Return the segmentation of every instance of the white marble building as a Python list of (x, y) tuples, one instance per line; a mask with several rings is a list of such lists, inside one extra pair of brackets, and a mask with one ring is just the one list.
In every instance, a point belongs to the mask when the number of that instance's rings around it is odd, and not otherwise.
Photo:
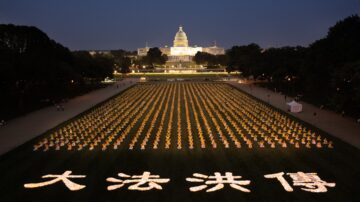
[[(225, 54), (225, 52), (224, 48), (218, 47), (215, 45), (211, 47), (205, 47), (189, 46), (189, 44), (188, 39), (186, 34), (183, 30), (183, 26), (180, 26), (178, 31), (175, 36), (172, 47), (162, 47), (158, 48), (162, 51), (162, 53), (167, 55), (168, 57), (168, 62), (192, 62), (192, 58), (196, 55), (197, 52), (206, 52), (210, 54), (217, 55), (221, 55)], [(137, 53), (138, 51), (138, 56), (146, 56), (147, 53), (150, 48), (151, 47), (145, 47), (143, 48), (138, 48)]]

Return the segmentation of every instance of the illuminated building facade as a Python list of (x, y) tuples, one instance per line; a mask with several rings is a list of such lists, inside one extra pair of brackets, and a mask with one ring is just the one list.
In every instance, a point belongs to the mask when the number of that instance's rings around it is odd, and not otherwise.
[[(225, 52), (224, 48), (218, 47), (215, 45), (211, 47), (205, 47), (189, 46), (189, 41), (185, 32), (184, 31), (182, 26), (180, 26), (178, 31), (175, 36), (172, 47), (161, 47), (159, 48), (164, 55), (165, 53), (168, 57), (168, 63), (188, 62), (192, 62), (192, 58), (196, 55), (197, 52), (206, 52), (210, 54), (217, 55), (221, 55), (225, 54)], [(137, 53), (138, 51), (138, 56), (146, 56), (147, 52), (151, 48), (147, 46), (143, 48), (138, 48)]]

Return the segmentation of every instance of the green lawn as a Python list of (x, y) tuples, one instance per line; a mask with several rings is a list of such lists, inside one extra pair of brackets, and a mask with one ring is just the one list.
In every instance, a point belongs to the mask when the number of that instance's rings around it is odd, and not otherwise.
[[(212, 148), (204, 124), (200, 127), (206, 138), (206, 148), (201, 148), (198, 136), (198, 128), (194, 125), (195, 121), (194, 111), (200, 113), (200, 106), (204, 111), (204, 116), (209, 122), (210, 128), (215, 134), (216, 128), (204, 106), (207, 106), (212, 113), (218, 112), (220, 114), (214, 117), (221, 126), (221, 116), (226, 117), (227, 110), (236, 104), (242, 104), (239, 109), (243, 106), (248, 106), (244, 112), (244, 118), (252, 118), (253, 114), (248, 114), (246, 110), (260, 112), (275, 113), (279, 112), (266, 104), (232, 88), (224, 84), (203, 83), (188, 87), (188, 91), (174, 87), (174, 119), (171, 137), (171, 145), (169, 149), (164, 149), (166, 132), (161, 131), (160, 147), (156, 150), (149, 146), (154, 140), (154, 136), (143, 151), (139, 145), (141, 141), (136, 144), (133, 150), (129, 150), (129, 145), (143, 122), (147, 113), (151, 110), (151, 104), (144, 110), (144, 114), (132, 128), (124, 141), (117, 150), (112, 149), (112, 144), (103, 152), (100, 146), (90, 151), (87, 147), (81, 151), (73, 150), (69, 151), (64, 147), (57, 151), (52, 146), (45, 153), (42, 146), (38, 151), (33, 151), (33, 146), (56, 131), (93, 112), (100, 107), (122, 102), (119, 106), (127, 106), (124, 96), (136, 96), (137, 91), (139, 95), (139, 105), (153, 94), (156, 99), (156, 92), (145, 95), (151, 85), (156, 89), (163, 88), (165, 97), (160, 96), (159, 103), (164, 99), (163, 105), (157, 104), (148, 120), (150, 122), (155, 115), (156, 110), (160, 110), (158, 118), (155, 122), (155, 132), (159, 129), (162, 113), (167, 118), (163, 124), (168, 125), (171, 109), (172, 96), (171, 85), (168, 89), (160, 84), (150, 84), (136, 86), (82, 114), (33, 140), (0, 157), (0, 170), (2, 174), (0, 178), (0, 201), (142, 201), (358, 201), (360, 197), (356, 183), (360, 180), (360, 155), (359, 150), (311, 126), (281, 112), (282, 116), (303, 126), (329, 140), (334, 141), (334, 148), (307, 148), (303, 146), (296, 148), (290, 144), (287, 148), (278, 147), (272, 148), (267, 144), (265, 148), (261, 148), (253, 141), (254, 148), (249, 148), (243, 139), (238, 138), (241, 143), (241, 148), (237, 148), (231, 143), (229, 148), (224, 147), (219, 136), (216, 140), (218, 148)], [(243, 186), (252, 191), (247, 193), (231, 188), (228, 184), (221, 190), (210, 193), (204, 191), (190, 192), (189, 188), (200, 184), (187, 182), (185, 179), (195, 173), (200, 173), (213, 176), (214, 172), (231, 172), (235, 175), (241, 175), (243, 180), (251, 180), (250, 185)], [(294, 192), (286, 192), (277, 179), (265, 179), (263, 175), (281, 172), (294, 173), (300, 171), (307, 173), (316, 172), (323, 181), (336, 183), (336, 188), (328, 187), (328, 193), (313, 193), (304, 191), (298, 186), (293, 186)], [(117, 177), (117, 173), (121, 172), (131, 175), (141, 175), (144, 171), (148, 171), (163, 178), (170, 178), (170, 182), (162, 185), (163, 190), (153, 190), (145, 192), (127, 190), (128, 185), (113, 191), (107, 191), (107, 186), (113, 184), (106, 181), (107, 177)], [(72, 192), (61, 182), (41, 188), (31, 189), (25, 189), (23, 184), (46, 181), (40, 177), (47, 174), (61, 174), (67, 170), (71, 170), (73, 175), (86, 175), (86, 178), (74, 179), (74, 182), (87, 186), (84, 189)], [(176, 148), (178, 131), (176, 130), (178, 98), (181, 106), (185, 105), (184, 97), (188, 101), (191, 124), (191, 129), (194, 133), (194, 149), (188, 149), (189, 140), (187, 129), (185, 107), (181, 107), (180, 111), (182, 143), (182, 149)], [(193, 108), (190, 97), (199, 99), (200, 103)], [(225, 128), (219, 128), (230, 142), (231, 137), (227, 134)], [(212, 88), (223, 92), (222, 96), (213, 94)], [(146, 123), (143, 131), (149, 130), (150, 124)], [(231, 100), (231, 96), (248, 100)], [(292, 185), (290, 176), (285, 176), (286, 180)], [(198, 89), (199, 93), (191, 93), (191, 89)], [(163, 111), (167, 102), (169, 110)], [(228, 114), (229, 119), (238, 115)], [(227, 103), (220, 105), (215, 104), (222, 101)], [(234, 127), (230, 125), (230, 129), (234, 131)], [(263, 113), (262, 118), (268, 117)], [(244, 134), (249, 138), (249, 134)]]

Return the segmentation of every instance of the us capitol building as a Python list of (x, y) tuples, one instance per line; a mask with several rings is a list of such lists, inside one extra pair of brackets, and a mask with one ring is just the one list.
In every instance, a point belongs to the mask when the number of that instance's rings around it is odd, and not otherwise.
[[(189, 46), (189, 44), (188, 39), (186, 33), (184, 31), (182, 26), (180, 26), (178, 31), (175, 36), (173, 43), (173, 47), (167, 47), (167, 46), (159, 48), (163, 54), (167, 54), (168, 58), (167, 64), (190, 63), (192, 63), (192, 60), (194, 56), (195, 56), (197, 52), (205, 52), (214, 55), (223, 55), (225, 54), (225, 50), (221, 47), (217, 47), (216, 44), (214, 46), (208, 47), (201, 47), (193, 46), (195, 47)], [(150, 47), (145, 46), (147, 47), (142, 48), (138, 48), (137, 52), (138, 56), (143, 57), (141, 56), (146, 56), (150, 48)]]

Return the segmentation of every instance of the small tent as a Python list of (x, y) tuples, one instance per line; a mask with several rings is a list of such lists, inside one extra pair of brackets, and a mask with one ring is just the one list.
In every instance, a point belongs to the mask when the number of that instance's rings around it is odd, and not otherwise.
[(298, 113), (302, 111), (302, 104), (299, 103), (293, 100), (294, 101), (292, 101), (286, 104), (289, 106), (289, 111), (291, 112)]

